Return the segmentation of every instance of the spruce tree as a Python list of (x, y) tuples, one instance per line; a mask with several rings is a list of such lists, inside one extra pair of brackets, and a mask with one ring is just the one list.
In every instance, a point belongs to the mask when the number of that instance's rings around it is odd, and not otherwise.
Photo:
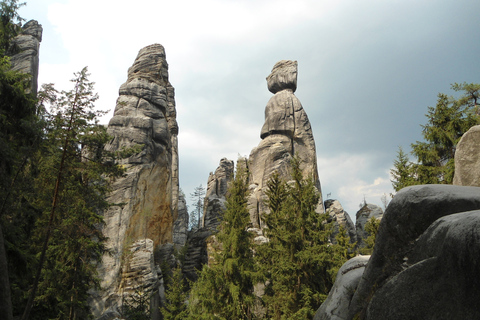
[(461, 92), (460, 96), (456, 98), (440, 93), (435, 107), (428, 107), (427, 122), (422, 128), (423, 141), (418, 141), (412, 144), (412, 153), (416, 159), (411, 163), (400, 148), (397, 158), (394, 162), (394, 167), (391, 171), (393, 178), (392, 182), (396, 192), (405, 186), (417, 184), (451, 184), (454, 176), (454, 158), (456, 146), (463, 134), (473, 126), (479, 124), (479, 117), (478, 102), (480, 94), (480, 85), (472, 83), (454, 83), (451, 88), (457, 92)]
[(256, 298), (253, 293), (254, 275), (254, 263), (252, 249), (252, 235), (246, 230), (250, 221), (247, 206), (248, 185), (246, 168), (237, 164), (237, 169), (235, 177), (230, 186), (227, 195), (226, 209), (222, 216), (222, 222), (216, 235), (222, 249), (214, 257), (214, 261), (210, 266), (204, 265), (197, 281), (193, 286), (189, 301), (189, 313), (191, 319), (254, 319), (253, 309)]
[(94, 111), (94, 103), (98, 96), (93, 91), (93, 83), (88, 80), (89, 74), (85, 68), (74, 75), (72, 90), (58, 94), (52, 89), (50, 96), (53, 103), (50, 107), (52, 111), (47, 117), (46, 136), (39, 153), (38, 172), (35, 177), (34, 186), (36, 193), (29, 201), (40, 214), (33, 234), (34, 246), (38, 253), (35, 276), (22, 319), (28, 319), (30, 312), (34, 307), (34, 318), (40, 319), (51, 318), (74, 319), (86, 318), (89, 313), (87, 302), (88, 290), (98, 285), (95, 262), (99, 261), (105, 251), (103, 243), (104, 239), (99, 227), (103, 224), (102, 212), (108, 205), (105, 199), (110, 186), (108, 178), (122, 174), (123, 170), (112, 161), (113, 155), (106, 155), (103, 151), (103, 145), (110, 140), (104, 127), (98, 125), (98, 116), (104, 112)]
[(178, 265), (173, 271), (173, 274), (168, 286), (166, 286), (165, 296), (167, 301), (165, 306), (161, 308), (161, 312), (164, 320), (181, 320), (186, 319), (188, 314), (186, 301), (188, 294), (182, 270)]
[(367, 222), (365, 225), (365, 231), (367, 232), (368, 236), (365, 240), (365, 242), (366, 246), (360, 249), (361, 254), (370, 255), (374, 252), (373, 251), (380, 223), (380, 220), (374, 217), (371, 217)]
[(332, 273), (339, 268), (335, 262), (335, 246), (328, 241), (332, 231), (332, 225), (327, 223), (327, 214), (319, 214), (315, 212), (319, 199), (318, 193), (311, 178), (304, 179), (300, 166), (300, 160), (295, 157), (292, 161), (292, 181), (287, 183), (279, 178), (278, 174), (273, 174), (268, 182), (267, 201), (270, 211), (262, 217), (266, 225), (265, 233), (270, 242), (256, 247), (257, 261), (265, 286), (265, 293), (262, 299), (265, 307), (267, 318), (276, 319), (304, 319), (311, 318), (315, 311), (326, 297), (333, 283)]

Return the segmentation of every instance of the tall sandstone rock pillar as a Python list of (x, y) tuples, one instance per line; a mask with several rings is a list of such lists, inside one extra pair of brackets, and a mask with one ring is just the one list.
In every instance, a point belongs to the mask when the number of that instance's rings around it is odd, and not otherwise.
[[(120, 161), (126, 170), (126, 175), (113, 181), (113, 189), (107, 200), (114, 204), (104, 214), (104, 234), (108, 239), (106, 244), (110, 254), (105, 255), (99, 268), (102, 291), (93, 297), (95, 315), (117, 312), (122, 300), (138, 288), (148, 288), (158, 289), (160, 270), (153, 265), (154, 255), (162, 244), (173, 242), (174, 223), (178, 215), (178, 195), (179, 191), (178, 170), (178, 153), (177, 136), (178, 132), (173, 88), (168, 79), (168, 67), (163, 46), (156, 44), (141, 49), (133, 65), (129, 68), (127, 81), (120, 87), (114, 115), (108, 126), (108, 132), (113, 138), (105, 148), (110, 151), (119, 151), (125, 148), (141, 146), (141, 152)], [(146, 252), (139, 261), (134, 261), (138, 249)], [(136, 285), (129, 288), (129, 283)], [(138, 265), (144, 263), (144, 267)]]
[[(305, 177), (312, 177), (317, 189), (321, 194), (321, 189), (317, 166), (315, 143), (311, 126), (308, 117), (299, 100), (294, 94), (297, 87), (297, 61), (283, 60), (276, 63), (267, 79), (268, 89), (275, 95), (268, 101), (265, 111), (265, 121), (260, 134), (262, 140), (258, 146), (252, 150), (249, 157), (250, 185), (252, 191), (248, 202), (253, 228), (264, 228), (261, 218), (262, 214), (269, 211), (265, 204), (267, 183), (272, 173), (278, 172), (281, 178), (290, 181), (291, 165), (291, 158), (297, 154), (301, 162), (301, 168)], [(324, 211), (322, 198), (320, 198), (316, 212), (323, 213)]]

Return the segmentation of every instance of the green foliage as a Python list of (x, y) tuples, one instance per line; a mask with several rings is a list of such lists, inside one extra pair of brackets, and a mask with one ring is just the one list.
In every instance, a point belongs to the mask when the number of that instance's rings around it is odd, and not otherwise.
[(188, 296), (184, 276), (183, 278), (182, 268), (178, 267), (174, 269), (172, 278), (169, 285), (166, 288), (165, 294), (167, 302), (165, 306), (161, 308), (161, 312), (164, 320), (181, 320), (186, 319), (188, 314), (186, 301)]
[[(292, 162), (292, 182), (288, 184), (280, 179), (278, 174), (273, 174), (267, 184), (268, 188), (267, 194), (270, 213), (262, 216), (267, 227), (265, 231), (270, 242), (256, 247), (258, 267), (265, 285), (265, 294), (262, 299), (266, 309), (266, 317), (273, 319), (304, 319), (311, 318), (332, 287), (336, 272), (346, 258), (339, 259), (342, 254), (349, 257), (350, 253), (338, 249), (339, 245), (333, 245), (328, 241), (332, 231), (332, 225), (327, 223), (327, 214), (319, 214), (315, 212), (319, 198), (312, 179), (304, 179), (300, 167), (299, 159), (294, 158)], [(348, 237), (343, 234), (342, 243)]]
[(256, 298), (253, 293), (254, 265), (253, 254), (251, 249), (252, 243), (252, 235), (246, 231), (249, 222), (249, 214), (247, 208), (247, 197), (248, 193), (247, 174), (244, 168), (237, 168), (236, 175), (228, 191), (226, 209), (216, 237), (221, 244), (222, 250), (215, 255), (215, 262), (210, 266), (205, 265), (199, 275), (199, 279), (193, 286), (190, 297), (189, 311), (191, 319), (254, 319), (253, 309)]
[(25, 20), (18, 15), (18, 9), (27, 3), (18, 3), (18, 0), (4, 0), (0, 2), (0, 55), (4, 56), (3, 55), (11, 53), (11, 40), (18, 34), (21, 29), (21, 23)]
[[(121, 175), (123, 171), (120, 167), (104, 160), (113, 156), (104, 154), (103, 145), (110, 140), (105, 128), (97, 123), (100, 112), (94, 111), (94, 106), (97, 96), (93, 91), (93, 83), (88, 80), (89, 75), (85, 67), (81, 72), (76, 73), (73, 80), (74, 88), (70, 91), (63, 91), (59, 93), (49, 86), (45, 96), (49, 97), (51, 113), (46, 116), (45, 138), (38, 153), (38, 167), (33, 182), (35, 193), (27, 200), (39, 213), (32, 237), (34, 241), (32, 247), (38, 254), (37, 269), (41, 270), (40, 277), (36, 277), (31, 295), (35, 297), (33, 311), (33, 318), (43, 319), (48, 318), (89, 318), (89, 309), (87, 302), (89, 289), (98, 286), (96, 275), (96, 265), (105, 251), (103, 235), (99, 228), (103, 222), (101, 214), (108, 206), (106, 195), (110, 189), (109, 177)], [(38, 281), (38, 294), (34, 294), (36, 281)]]
[(144, 292), (137, 290), (133, 295), (129, 296), (129, 298), (123, 301), (122, 310), (122, 315), (125, 319), (132, 320), (151, 320), (150, 304), (151, 296), (151, 292)]
[(414, 172), (414, 166), (409, 160), (408, 155), (404, 152), (402, 147), (399, 147), (397, 154), (397, 159), (394, 160), (394, 168), (390, 170), (391, 175), (393, 178), (391, 181), (395, 191), (398, 191), (408, 186), (418, 184), (417, 180), (415, 179)]
[(371, 217), (367, 222), (365, 225), (365, 231), (367, 232), (368, 236), (365, 240), (365, 242), (366, 246), (360, 249), (361, 254), (367, 255), (371, 255), (373, 252), (374, 247), (380, 223), (380, 220), (375, 218), (376, 217)]
[(454, 172), (454, 158), (456, 146), (463, 134), (470, 128), (479, 123), (478, 108), (477, 104), (480, 93), (480, 84), (459, 84), (455, 83), (451, 86), (454, 91), (463, 92), (458, 99), (439, 93), (435, 108), (428, 106), (427, 124), (422, 126), (422, 134), (425, 141), (412, 143), (412, 153), (416, 158), (416, 162), (410, 163), (407, 156), (400, 149), (397, 159), (394, 163), (395, 168), (391, 171), (394, 178), (392, 182), (395, 190), (399, 190), (403, 187), (415, 184), (452, 184)]

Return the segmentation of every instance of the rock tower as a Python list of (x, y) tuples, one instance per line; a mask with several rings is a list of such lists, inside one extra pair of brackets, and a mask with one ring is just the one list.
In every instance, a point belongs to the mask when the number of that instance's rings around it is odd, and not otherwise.
[[(254, 228), (263, 228), (263, 223), (260, 215), (269, 209), (264, 205), (266, 184), (272, 173), (278, 172), (281, 178), (290, 180), (291, 160), (296, 154), (301, 161), (301, 168), (305, 177), (312, 177), (318, 191), (321, 192), (320, 182), (317, 169), (316, 149), (312, 129), (308, 117), (299, 100), (294, 94), (297, 87), (297, 61), (283, 60), (276, 63), (267, 79), (268, 90), (275, 95), (268, 101), (265, 111), (265, 122), (261, 130), (261, 141), (258, 146), (251, 151), (248, 164), (249, 168), (251, 195), (248, 203), (251, 221)], [(324, 212), (323, 204), (321, 197), (316, 210), (320, 213)]]
[[(115, 180), (108, 201), (114, 204), (104, 214), (105, 225), (104, 234), (108, 239), (106, 244), (111, 253), (104, 256), (99, 269), (102, 289), (93, 299), (95, 316), (108, 313), (115, 314), (125, 297), (135, 292), (139, 287), (151, 289), (155, 294), (158, 290), (161, 279), (161, 272), (156, 263), (156, 255), (162, 245), (173, 242), (174, 238), (185, 242), (186, 235), (173, 235), (174, 223), (178, 218), (178, 200), (179, 196), (177, 127), (174, 94), (174, 89), (168, 79), (168, 67), (163, 46), (156, 44), (141, 49), (133, 65), (129, 68), (127, 81), (120, 87), (114, 115), (108, 126), (108, 132), (113, 138), (105, 148), (110, 151), (119, 151), (125, 148), (135, 147), (142, 150), (138, 153), (120, 161), (126, 172), (125, 176)], [(186, 227), (178, 226), (174, 229), (186, 233)]]

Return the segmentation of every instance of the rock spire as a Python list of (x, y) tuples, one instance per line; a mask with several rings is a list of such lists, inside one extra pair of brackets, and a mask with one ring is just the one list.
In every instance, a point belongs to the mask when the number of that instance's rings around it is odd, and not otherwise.
[[(258, 146), (251, 151), (249, 158), (250, 184), (252, 191), (249, 201), (249, 209), (253, 228), (263, 228), (261, 214), (268, 211), (264, 203), (266, 184), (272, 173), (278, 172), (283, 179), (290, 179), (291, 161), (292, 157), (297, 155), (301, 161), (301, 168), (306, 177), (313, 177), (316, 188), (321, 192), (320, 182), (317, 169), (316, 151), (312, 129), (306, 113), (298, 99), (294, 94), (297, 87), (297, 61), (283, 60), (276, 63), (267, 79), (268, 90), (275, 94), (268, 102), (265, 111), (265, 122), (261, 130), (260, 136), (262, 140)], [(321, 197), (316, 211), (324, 212)]]
[[(111, 193), (107, 200), (114, 204), (104, 214), (105, 225), (104, 234), (108, 239), (106, 245), (111, 253), (104, 256), (100, 270), (102, 292), (95, 297), (94, 308), (96, 317), (103, 313), (117, 312), (125, 293), (135, 291), (127, 283), (134, 283), (144, 286), (148, 285), (153, 288), (154, 298), (159, 295), (155, 291), (158, 285), (157, 273), (152, 265), (156, 257), (144, 256), (155, 254), (163, 244), (172, 243), (176, 238), (178, 242), (185, 242), (185, 235), (173, 235), (174, 224), (178, 216), (179, 185), (178, 180), (178, 152), (177, 139), (178, 129), (175, 110), (174, 89), (168, 79), (168, 67), (163, 46), (155, 44), (141, 49), (135, 61), (128, 71), (128, 79), (120, 88), (115, 110), (107, 131), (113, 138), (105, 148), (110, 151), (118, 151), (124, 148), (136, 147), (142, 150), (138, 153), (120, 161), (126, 170), (125, 176), (114, 180)], [(128, 270), (133, 266), (142, 271), (141, 263), (145, 263), (144, 270), (151, 270), (147, 280), (132, 279)], [(134, 261), (138, 255), (128, 253), (143, 243), (145, 247), (140, 260)], [(186, 233), (186, 228), (180, 226), (174, 229)], [(138, 277), (144, 276), (139, 273)]]

